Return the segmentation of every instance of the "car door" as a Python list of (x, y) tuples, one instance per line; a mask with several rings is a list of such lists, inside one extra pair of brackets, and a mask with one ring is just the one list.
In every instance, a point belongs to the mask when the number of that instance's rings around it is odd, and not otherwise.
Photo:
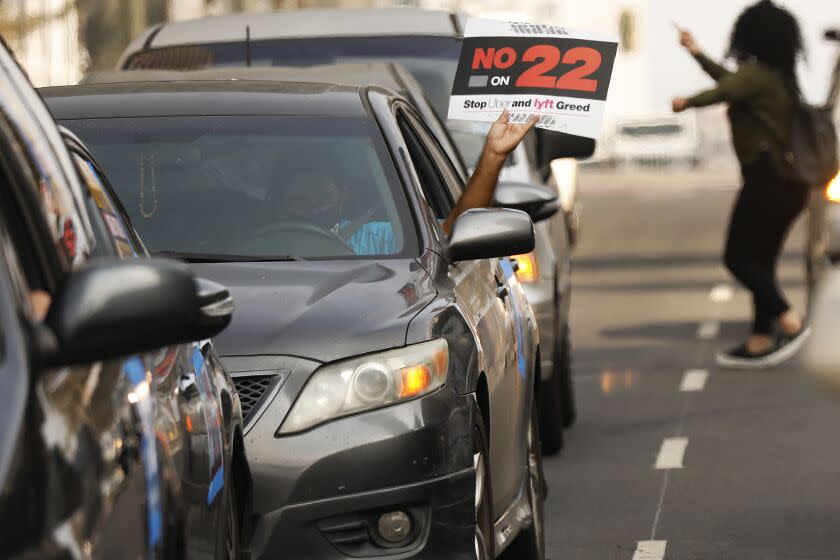
[[(214, 359), (210, 341), (203, 341), (169, 347), (143, 356), (145, 368), (152, 373), (157, 403), (155, 426), (158, 437), (164, 442), (173, 459), (180, 488), (176, 493), (181, 496), (186, 519), (187, 554), (191, 558), (213, 558), (218, 544), (218, 528), (222, 511), (218, 498), (225, 486), (224, 429), (218, 388), (208, 362)], [(146, 251), (101, 170), (87, 153), (72, 140), (69, 144), (74, 162), (95, 206), (91, 222), (94, 232), (102, 232), (113, 240), (118, 256), (129, 258), (146, 255)]]
[[(520, 373), (518, 352), (522, 349), (518, 342), (511, 292), (511, 282), (517, 282), (509, 260), (493, 258), (462, 262), (450, 265), (450, 271), (459, 305), (478, 336), (485, 356), (490, 404), (490, 460), (493, 477), (493, 491), (494, 511), (500, 515), (514, 499), (521, 487), (525, 449), (523, 426), (526, 397), (524, 378)], [(398, 114), (398, 121), (413, 164), (419, 175), (425, 196), (439, 219), (444, 219), (454, 205), (451, 192), (457, 192), (457, 175), (453, 166), (428, 130), (410, 108), (402, 108)]]
[[(15, 472), (9, 473), (14, 491), (4, 495), (0, 521), (4, 527), (3, 552), (39, 558), (78, 557), (82, 554), (92, 558), (155, 558), (160, 540), (159, 473), (148, 386), (143, 366), (137, 361), (112, 361), (57, 368), (40, 367), (29, 361), (17, 374), (26, 376), (25, 424), (13, 452)], [(70, 262), (86, 259), (91, 242), (76, 220), (80, 214), (60, 177), (49, 143), (37, 133), (24, 144), (13, 132), (28, 116), (17, 112), (14, 123), (0, 118), (0, 147), (3, 188), (0, 192), (0, 273), (6, 286), (12, 285), (14, 306), (3, 308), (16, 310), (14, 322), (5, 313), (4, 328), (22, 337), (34, 357), (45, 335), (39, 326)], [(2, 398), (16, 398), (4, 392)]]

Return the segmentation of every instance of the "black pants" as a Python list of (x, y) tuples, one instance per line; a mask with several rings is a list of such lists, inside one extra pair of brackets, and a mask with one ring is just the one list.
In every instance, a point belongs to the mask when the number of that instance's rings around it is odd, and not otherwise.
[(792, 224), (805, 206), (808, 194), (808, 188), (780, 178), (769, 158), (763, 157), (758, 161), (743, 168), (744, 184), (733, 209), (729, 229), (724, 259), (725, 265), (739, 282), (752, 293), (754, 309), (753, 334), (773, 334), (776, 319), (791, 307), (779, 289), (776, 273), (777, 264), (783, 243)]

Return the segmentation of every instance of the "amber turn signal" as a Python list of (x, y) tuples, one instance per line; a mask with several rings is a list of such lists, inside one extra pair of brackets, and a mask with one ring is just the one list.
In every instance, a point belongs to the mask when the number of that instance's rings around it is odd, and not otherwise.
[(535, 255), (532, 251), (531, 253), (518, 255), (511, 257), (516, 263), (516, 276), (521, 283), (529, 283), (536, 282), (539, 278), (539, 272), (536, 260)]
[(840, 173), (831, 180), (826, 189), (826, 198), (833, 202), (840, 202)]

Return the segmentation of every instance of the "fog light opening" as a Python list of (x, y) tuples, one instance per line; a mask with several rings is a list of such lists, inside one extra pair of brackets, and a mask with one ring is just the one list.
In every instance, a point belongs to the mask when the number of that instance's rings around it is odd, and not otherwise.
[(383, 514), (379, 517), (377, 525), (377, 531), (380, 537), (385, 541), (392, 544), (399, 543), (408, 539), (411, 535), (413, 527), (412, 521), (409, 515), (402, 511), (396, 511)]

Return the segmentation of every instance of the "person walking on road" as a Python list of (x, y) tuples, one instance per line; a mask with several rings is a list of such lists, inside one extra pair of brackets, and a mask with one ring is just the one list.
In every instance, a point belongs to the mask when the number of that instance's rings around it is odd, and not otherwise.
[(751, 334), (742, 345), (717, 355), (719, 365), (737, 368), (760, 368), (774, 366), (793, 356), (810, 333), (801, 316), (784, 297), (777, 281), (776, 268), (783, 243), (792, 224), (805, 207), (809, 188), (793, 180), (786, 156), (788, 148), (779, 140), (788, 138), (799, 93), (795, 70), (797, 60), (804, 48), (798, 21), (791, 13), (768, 0), (763, 0), (743, 10), (736, 22), (731, 37), (728, 55), (738, 62), (737, 70), (733, 71), (713, 61), (702, 52), (691, 33), (678, 28), (681, 43), (716, 83), (715, 87), (688, 98), (674, 98), (672, 104), (675, 112), (727, 102), (734, 147), (741, 168), (743, 184), (731, 215), (723, 263), (733, 275), (753, 295), (754, 319)]

